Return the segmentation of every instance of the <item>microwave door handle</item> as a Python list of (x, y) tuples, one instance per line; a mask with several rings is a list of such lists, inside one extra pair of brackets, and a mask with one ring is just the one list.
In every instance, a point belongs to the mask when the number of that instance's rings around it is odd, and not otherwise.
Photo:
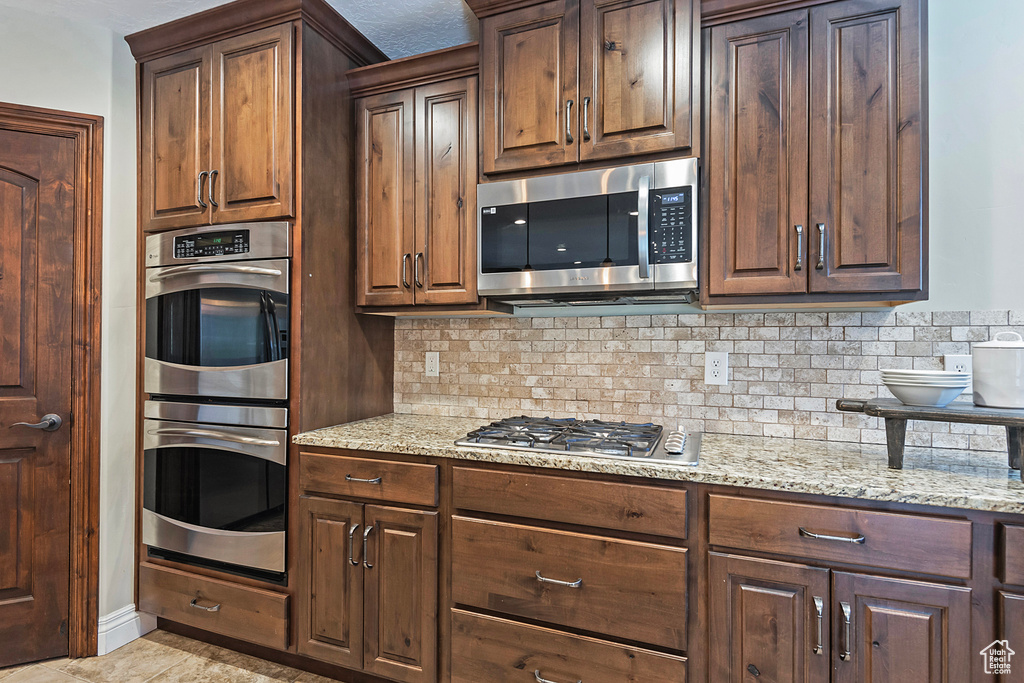
[(649, 207), (651, 178), (647, 175), (639, 177), (637, 229), (639, 272), (639, 278), (646, 279), (650, 278), (649, 237)]
[(236, 273), (258, 275), (264, 275), (277, 278), (283, 274), (281, 269), (233, 264), (194, 264), (159, 269), (157, 273), (150, 275), (149, 280), (155, 282), (181, 275), (185, 275), (199, 272), (220, 273)]
[(251, 445), (272, 447), (281, 445), (278, 440), (263, 439), (227, 433), (213, 430), (165, 427), (149, 430), (148, 433), (155, 436), (163, 435), (168, 436), (190, 436), (200, 438), (209, 438), (227, 442), (231, 442)]

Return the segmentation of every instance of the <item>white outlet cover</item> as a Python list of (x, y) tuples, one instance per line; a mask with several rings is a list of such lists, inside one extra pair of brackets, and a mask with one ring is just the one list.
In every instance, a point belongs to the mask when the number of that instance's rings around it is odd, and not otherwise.
[(946, 371), (958, 371), (967, 374), (973, 374), (973, 359), (972, 355), (966, 355), (944, 354), (944, 367)]
[(726, 352), (707, 352), (705, 355), (705, 384), (712, 385), (728, 385), (729, 364), (728, 360), (729, 354)]
[(429, 377), (439, 377), (439, 352), (431, 352), (427, 351), (425, 355), (425, 375)]

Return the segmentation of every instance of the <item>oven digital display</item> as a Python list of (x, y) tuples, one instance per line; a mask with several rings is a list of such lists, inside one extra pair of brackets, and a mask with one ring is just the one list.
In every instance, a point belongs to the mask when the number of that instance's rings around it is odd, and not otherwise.
[(244, 254), (249, 252), (250, 242), (250, 230), (236, 230), (195, 234), (175, 237), (174, 242), (174, 258), (194, 258)]
[(674, 204), (681, 203), (685, 201), (685, 195), (681, 193), (676, 194), (666, 195), (660, 195), (662, 205), (663, 204)]

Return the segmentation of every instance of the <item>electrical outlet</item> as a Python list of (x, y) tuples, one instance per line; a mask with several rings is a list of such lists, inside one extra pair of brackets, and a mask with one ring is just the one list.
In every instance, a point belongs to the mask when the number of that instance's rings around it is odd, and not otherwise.
[(960, 355), (946, 354), (944, 357), (944, 366), (947, 371), (953, 371), (966, 374), (972, 374), (973, 368), (972, 359), (972, 355)]
[(431, 352), (427, 351), (425, 357), (425, 375), (429, 377), (439, 377), (439, 352)]
[(729, 355), (727, 352), (707, 352), (705, 355), (705, 384), (712, 385), (728, 385)]

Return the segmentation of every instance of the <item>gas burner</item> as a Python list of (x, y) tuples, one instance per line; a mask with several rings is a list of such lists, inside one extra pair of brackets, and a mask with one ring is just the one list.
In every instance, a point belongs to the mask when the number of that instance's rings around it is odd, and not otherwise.
[[(599, 457), (638, 460), (657, 463), (696, 464), (699, 453), (700, 434), (685, 435), (680, 432), (671, 432), (671, 449), (662, 443), (663, 427), (652, 423), (639, 424), (593, 420), (583, 421), (570, 418), (560, 418), (520, 416), (497, 421), (471, 432), (463, 439), (456, 441), (456, 445), (500, 448), (547, 453), (556, 452)], [(685, 439), (685, 447), (679, 448), (675, 444)]]

